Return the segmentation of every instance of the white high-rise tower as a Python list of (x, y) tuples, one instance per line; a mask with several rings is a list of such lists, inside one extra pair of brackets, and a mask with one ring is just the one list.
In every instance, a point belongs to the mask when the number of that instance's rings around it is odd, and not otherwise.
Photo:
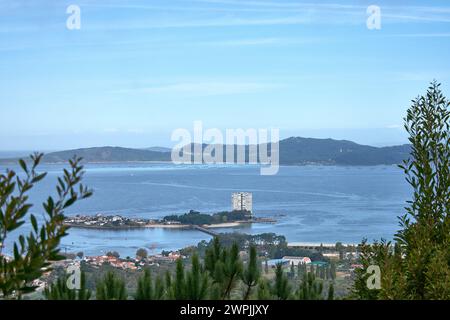
[(237, 193), (232, 193), (232, 210), (235, 211), (249, 211), (251, 215), (252, 211), (252, 193), (246, 192), (235, 192)]

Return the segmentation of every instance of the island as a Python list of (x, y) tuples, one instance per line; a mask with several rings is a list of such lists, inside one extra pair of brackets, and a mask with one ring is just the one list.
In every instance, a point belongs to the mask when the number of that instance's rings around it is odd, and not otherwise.
[(120, 230), (124, 229), (143, 228), (175, 228), (186, 229), (221, 228), (238, 226), (242, 224), (261, 223), (275, 223), (276, 221), (270, 218), (256, 218), (248, 211), (224, 211), (212, 214), (204, 214), (193, 210), (188, 211), (190, 212), (180, 215), (168, 215), (161, 219), (130, 218), (117, 215), (105, 215), (101, 214), (93, 215), (78, 215), (71, 217), (65, 217), (64, 224), (70, 227), (87, 228)]

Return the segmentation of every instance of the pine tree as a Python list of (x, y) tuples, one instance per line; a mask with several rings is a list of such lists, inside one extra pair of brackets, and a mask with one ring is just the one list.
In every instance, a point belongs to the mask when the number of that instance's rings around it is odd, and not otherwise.
[(230, 249), (222, 248), (218, 237), (214, 238), (212, 247), (207, 249), (205, 256), (205, 267), (213, 281), (211, 289), (211, 297), (214, 299), (225, 299), (230, 298), (232, 290), (234, 289), (242, 273), (242, 262), (239, 256), (239, 249), (236, 243), (232, 245)]
[(225, 288), (222, 298), (230, 298), (231, 292), (234, 288), (242, 272), (242, 263), (239, 256), (239, 249), (236, 243), (232, 245), (229, 251), (223, 250), (222, 254), (223, 270)]
[(153, 298), (153, 290), (151, 277), (150, 270), (146, 269), (143, 276), (142, 277), (138, 279), (138, 283), (137, 290), (135, 297), (135, 300), (152, 300)]
[(44, 295), (47, 300), (89, 300), (91, 296), (91, 291), (86, 288), (85, 282), (85, 273), (81, 271), (80, 280), (80, 289), (69, 289), (67, 282), (70, 278), (69, 279), (70, 275), (66, 275), (63, 277), (57, 279), (56, 283), (54, 283), (44, 289)]
[(102, 280), (97, 283), (96, 290), (96, 300), (127, 300), (127, 295), (124, 281), (116, 276), (113, 272), (108, 272)]
[(176, 263), (176, 267), (175, 278), (173, 282), (172, 283), (172, 289), (171, 291), (173, 299), (178, 300), (185, 300), (186, 298), (186, 289), (185, 274), (184, 267), (183, 263), (181, 259), (178, 259)]
[(137, 290), (135, 294), (135, 300), (162, 300), (166, 298), (165, 293), (165, 287), (163, 279), (160, 275), (157, 277), (154, 283), (153, 282), (150, 271), (149, 269), (145, 269), (143, 275), (138, 279), (138, 283)]
[(334, 284), (332, 283), (330, 283), (328, 291), (327, 300), (334, 300)]
[(324, 280), (325, 279), (326, 279), (325, 273), (327, 266), (321, 266), (320, 269), (320, 278)]
[(275, 281), (274, 285), (272, 289), (272, 294), (279, 300), (286, 300), (290, 298), (291, 294), (291, 288), (289, 284), (288, 280), (283, 270), (282, 264), (278, 264), (276, 265), (275, 276)]
[(260, 300), (272, 300), (273, 297), (271, 293), (273, 291), (272, 290), (269, 283), (266, 279), (261, 279), (258, 286), (257, 291), (257, 299)]
[(154, 300), (163, 300), (165, 297), (165, 288), (163, 278), (160, 276), (159, 275), (156, 279), (154, 287)]
[(208, 270), (210, 274), (214, 274), (214, 273), (216, 269), (216, 264), (220, 259), (222, 250), (219, 238), (218, 237), (214, 237), (212, 247), (207, 249), (205, 253), (205, 266), (206, 270)]
[(334, 261), (332, 261), (330, 265), (330, 277), (328, 277), (334, 281), (336, 278), (336, 265)]
[(203, 271), (199, 261), (198, 255), (194, 254), (192, 257), (192, 269), (187, 273), (186, 278), (186, 288), (185, 286), (186, 294), (186, 298), (189, 300), (202, 300), (206, 299), (208, 292), (208, 274)]
[(289, 271), (288, 274), (288, 278), (290, 279), (294, 279), (295, 277), (295, 267), (293, 261), (290, 265)]
[(173, 286), (172, 283), (172, 279), (171, 275), (169, 271), (166, 271), (165, 276), (165, 282), (166, 292), (166, 296), (165, 296), (167, 300), (172, 300), (173, 298), (173, 294), (172, 290)]
[(297, 299), (302, 300), (323, 300), (322, 293), (323, 289), (323, 285), (322, 281), (317, 281), (313, 272), (308, 272), (310, 273), (304, 274), (303, 279), (296, 294)]
[(245, 300), (249, 299), (251, 292), (252, 288), (257, 285), (260, 277), (260, 273), (257, 254), (256, 248), (253, 245), (250, 249), (250, 255), (247, 267), (243, 272), (241, 277), (243, 282), (246, 286), (245, 295), (244, 293), (243, 299)]

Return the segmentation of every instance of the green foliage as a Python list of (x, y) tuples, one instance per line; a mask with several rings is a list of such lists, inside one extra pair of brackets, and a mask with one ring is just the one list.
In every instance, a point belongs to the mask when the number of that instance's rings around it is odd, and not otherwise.
[(97, 283), (96, 290), (96, 300), (127, 300), (127, 294), (124, 281), (116, 276), (113, 272), (108, 272), (102, 280)]
[(221, 263), (223, 276), (222, 279), (224, 280), (225, 288), (223, 295), (223, 298), (230, 298), (231, 292), (235, 286), (241, 274), (242, 270), (242, 263), (239, 256), (239, 249), (237, 245), (238, 244), (234, 244), (228, 252), (225, 248), (222, 252)]
[(257, 299), (260, 300), (272, 300), (273, 298), (271, 291), (270, 283), (265, 279), (261, 279), (258, 285), (257, 292)]
[[(410, 136), (408, 141), (412, 144), (410, 158), (400, 166), (404, 171), (407, 180), (413, 191), (412, 200), (408, 202), (405, 214), (399, 218), (401, 228), (396, 235), (394, 244), (384, 242), (368, 245), (363, 241), (361, 257), (364, 269), (359, 271), (353, 289), (356, 298), (371, 299), (450, 299), (450, 220), (449, 216), (450, 206), (450, 103), (443, 95), (440, 89), (440, 84), (433, 82), (425, 95), (414, 99), (405, 119), (405, 127)], [(364, 271), (369, 265), (379, 265), (381, 272), (381, 289), (368, 291), (365, 284), (367, 277)]]
[(91, 291), (86, 288), (85, 279), (85, 273), (81, 271), (80, 289), (69, 289), (67, 282), (70, 278), (69, 279), (70, 275), (65, 275), (65, 277), (59, 278), (57, 279), (56, 283), (51, 284), (50, 287), (45, 288), (44, 295), (47, 300), (89, 300), (91, 296)]
[(317, 281), (315, 278), (314, 273), (310, 272), (303, 275), (303, 279), (301, 283), (299, 288), (296, 293), (296, 297), (300, 300), (323, 300), (322, 293), (323, 289), (323, 285), (322, 281)]
[(297, 274), (298, 278), (302, 279), (304, 274), (308, 273), (307, 272), (307, 265), (304, 263), (299, 263), (297, 266)]
[(251, 292), (252, 288), (257, 285), (260, 277), (260, 271), (257, 254), (256, 248), (252, 246), (250, 249), (250, 255), (248, 263), (246, 269), (242, 273), (241, 278), (243, 282), (246, 286), (246, 290), (243, 299), (245, 300), (249, 299)]
[(194, 254), (192, 258), (192, 265), (191, 270), (185, 271), (183, 262), (180, 258), (177, 261), (176, 271), (174, 280), (168, 273), (166, 276), (167, 294), (169, 299), (182, 300), (205, 300), (208, 296), (208, 287), (209, 281), (208, 274), (203, 270), (203, 266), (201, 266), (198, 255)]
[(187, 273), (186, 280), (186, 298), (189, 300), (202, 300), (206, 299), (208, 292), (208, 277), (207, 273), (203, 272), (202, 268), (199, 261), (198, 255), (195, 254), (192, 258), (192, 266), (191, 271)]
[(327, 300), (334, 300), (334, 284), (332, 283), (330, 283), (328, 290)]
[(3, 244), (10, 233), (20, 228), (25, 222), (25, 218), (32, 206), (29, 202), (28, 192), (47, 175), (44, 173), (38, 173), (37, 168), (43, 155), (36, 153), (30, 157), (32, 162), (30, 166), (23, 160), (18, 161), (26, 177), (21, 177), (11, 170), (7, 170), (5, 174), (0, 174), (0, 291), (4, 298), (21, 298), (23, 294), (32, 292), (37, 288), (32, 285), (32, 281), (39, 278), (42, 274), (51, 270), (50, 261), (61, 260), (59, 245), (61, 238), (67, 235), (68, 227), (63, 224), (65, 210), (79, 200), (91, 196), (92, 192), (82, 185), (83, 168), (80, 164), (81, 158), (75, 158), (69, 161), (70, 169), (63, 169), (63, 177), (58, 178), (57, 191), (57, 199), (50, 197), (42, 204), (47, 218), (40, 227), (34, 214), (29, 214), (32, 230), (28, 235), (20, 235), (13, 245), (13, 257), (10, 259), (2, 255)]
[(334, 261), (332, 261), (330, 265), (329, 273), (329, 277), (327, 278), (334, 280), (336, 279), (336, 265)]
[(165, 216), (163, 219), (167, 221), (176, 221), (182, 224), (196, 225), (211, 224), (215, 224), (232, 221), (237, 221), (248, 220), (251, 214), (247, 211), (233, 211), (229, 212), (227, 211), (216, 213), (212, 215), (206, 214), (202, 214), (196, 211), (191, 210), (190, 212), (182, 215), (173, 215)]
[(172, 299), (179, 300), (184, 300), (186, 296), (185, 294), (186, 290), (185, 274), (183, 262), (180, 258), (177, 261), (175, 278), (172, 284), (171, 292), (170, 296), (174, 298)]
[(118, 258), (116, 259), (120, 258), (120, 254), (116, 251), (108, 251), (106, 254), (106, 256), (113, 257)]
[(235, 287), (242, 273), (243, 266), (239, 256), (239, 249), (236, 243), (232, 245), (230, 249), (224, 248), (221, 247), (219, 239), (215, 237), (212, 247), (207, 250), (205, 256), (205, 267), (213, 281), (212, 283), (215, 288), (213, 298), (229, 299), (232, 291)]
[(143, 259), (147, 258), (148, 254), (147, 250), (143, 248), (139, 248), (141, 249), (138, 249), (136, 253), (136, 257), (139, 258)]
[(138, 281), (137, 291), (135, 295), (135, 300), (162, 300), (165, 294), (165, 290), (164, 283), (161, 277), (157, 278), (154, 285), (153, 283), (150, 271), (147, 269), (144, 270), (144, 275), (139, 278)]
[(272, 289), (272, 295), (276, 297), (276, 299), (281, 300), (286, 300), (290, 298), (292, 289), (291, 288), (288, 281), (287, 277), (284, 273), (283, 269), (282, 264), (278, 264), (276, 265), (275, 276), (275, 282)]

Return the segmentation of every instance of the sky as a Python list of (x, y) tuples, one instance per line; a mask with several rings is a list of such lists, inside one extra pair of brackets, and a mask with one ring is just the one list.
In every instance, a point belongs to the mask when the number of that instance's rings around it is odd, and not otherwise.
[[(353, 1), (273, 0), (149, 0), (145, 1), (41, 0), (0, 0), (0, 150), (56, 150), (109, 145), (131, 147), (172, 146), (171, 133), (178, 128), (193, 130), (193, 121), (202, 120), (204, 128), (235, 129), (279, 129), (281, 138), (292, 136), (344, 139), (377, 146), (407, 143), (407, 137), (402, 127), (403, 119), (412, 99), (425, 92), (430, 81), (434, 79), (442, 83), (444, 94), (450, 96), (450, 2), (442, 0), (416, 1), (390, 0)], [(66, 22), (72, 15), (66, 11), (71, 4), (80, 7), (80, 29), (69, 29)], [(367, 25), (369, 5), (380, 7), (380, 29), (370, 29)]]

